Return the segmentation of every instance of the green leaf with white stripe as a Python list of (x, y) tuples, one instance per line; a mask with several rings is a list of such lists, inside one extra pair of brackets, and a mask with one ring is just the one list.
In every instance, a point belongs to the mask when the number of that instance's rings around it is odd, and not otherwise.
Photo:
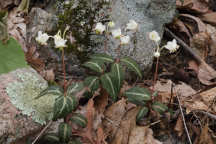
[(62, 95), (63, 93), (63, 89), (61, 87), (54, 85), (50, 86), (49, 86), (38, 95), (35, 99), (38, 99), (43, 96), (48, 94), (57, 95)]
[(70, 119), (71, 121), (79, 126), (84, 127), (82, 128), (86, 127), (87, 123), (87, 121), (86, 117), (81, 114), (77, 113), (73, 115)]
[(85, 78), (84, 82), (84, 86), (88, 87), (92, 93), (98, 89), (100, 85), (99, 80), (99, 78), (95, 76), (90, 76), (86, 78)]
[(53, 120), (57, 120), (58, 118), (62, 118), (69, 114), (70, 113), (77, 107), (78, 103), (78, 102), (74, 96), (69, 96), (65, 97), (62, 95), (57, 98), (56, 99), (54, 105), (54, 111)]
[(136, 62), (136, 61), (129, 57), (125, 57), (119, 60), (126, 65), (130, 70), (135, 72), (140, 78), (142, 78), (142, 74), (141, 70), (139, 66)]
[(103, 62), (93, 60), (91, 61), (86, 62), (82, 65), (96, 72), (103, 73), (105, 70), (105, 64), (104, 66)]
[(93, 54), (95, 55), (91, 55), (90, 58), (94, 60), (108, 63), (113, 63), (114, 61), (114, 59), (110, 56), (106, 54)]
[(146, 116), (149, 110), (147, 107), (141, 107), (136, 116), (136, 122), (140, 121), (144, 116)]
[(114, 63), (113, 65), (112, 63), (111, 72), (112, 73), (115, 83), (116, 81), (117, 87), (117, 91), (119, 92), (121, 88), (124, 78), (124, 71), (122, 67), (119, 63)]
[(42, 140), (48, 143), (57, 144), (58, 144), (60, 140), (57, 134), (55, 133), (49, 133), (45, 135), (44, 135), (42, 139), (44, 139)]
[(77, 93), (78, 92), (80, 92), (84, 87), (83, 82), (73, 82), (72, 84), (68, 86), (66, 96), (71, 96)]
[(69, 141), (72, 134), (72, 129), (70, 125), (66, 123), (60, 123), (59, 126), (58, 131), (59, 137), (61, 142), (68, 142)]
[(160, 113), (161, 114), (162, 114), (168, 110), (168, 107), (165, 105), (159, 102), (154, 102), (152, 106), (152, 109), (155, 111)]
[(135, 87), (131, 88), (124, 93), (124, 95), (129, 99), (127, 100), (133, 103), (138, 105), (142, 105), (142, 107), (145, 103), (145, 101), (147, 101), (151, 100), (151, 95), (149, 91), (147, 89), (139, 87)]
[(102, 87), (108, 92), (114, 102), (115, 100), (116, 102), (118, 94), (117, 91), (117, 86), (114, 82), (113, 77), (111, 73), (107, 73), (103, 75), (102, 74), (101, 79)]

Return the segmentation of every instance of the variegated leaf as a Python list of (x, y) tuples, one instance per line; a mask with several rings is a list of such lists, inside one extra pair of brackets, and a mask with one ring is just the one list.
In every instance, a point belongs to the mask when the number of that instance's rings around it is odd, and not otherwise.
[(99, 82), (99, 78), (95, 76), (91, 76), (87, 77), (84, 81), (84, 85), (90, 89), (91, 91), (92, 92), (93, 92), (98, 89), (100, 85)]
[(136, 61), (132, 59), (129, 57), (125, 57), (119, 60), (124, 63), (130, 70), (135, 72), (140, 78), (142, 78), (142, 74), (141, 70), (139, 66), (136, 62)]
[(54, 109), (54, 113), (53, 120), (57, 120), (58, 118), (62, 118), (66, 116), (66, 115), (70, 113), (77, 107), (78, 103), (78, 102), (74, 96), (68, 96), (66, 97), (62, 95), (60, 96), (55, 100)]
[(93, 60), (91, 61), (86, 62), (82, 65), (86, 67), (87, 67), (92, 70), (97, 72), (102, 73), (106, 70), (104, 70), (105, 68), (105, 67), (103, 63), (104, 62), (100, 62), (98, 61)]
[(73, 82), (72, 84), (68, 86), (66, 96), (71, 96), (82, 90), (84, 87), (83, 82)]
[(160, 112), (158, 113), (162, 114), (168, 110), (168, 107), (165, 105), (159, 102), (154, 102), (152, 106), (152, 109), (155, 111)]
[(50, 85), (52, 86), (49, 86), (38, 95), (35, 99), (37, 99), (45, 95), (49, 94), (58, 95), (62, 95), (63, 93), (63, 89), (61, 87), (54, 85)]
[(90, 58), (97, 61), (109, 63), (113, 63), (114, 61), (112, 57), (106, 54), (95, 54), (91, 56), (90, 57)]
[(135, 104), (140, 105), (144, 105), (145, 103), (145, 101), (147, 101), (151, 100), (151, 95), (149, 91), (147, 89), (139, 87), (135, 87), (131, 88), (124, 93), (124, 95), (129, 99), (127, 100)]
[(149, 110), (147, 107), (141, 107), (136, 116), (136, 120), (137, 122), (141, 120), (144, 116), (146, 116)]
[(111, 77), (113, 77), (111, 73), (106, 73), (108, 74), (105, 74), (101, 76), (102, 87), (105, 89), (106, 89), (106, 90), (112, 98), (113, 101), (116, 101), (117, 99), (118, 94), (117, 92), (117, 88), (116, 90), (117, 86), (114, 82), (113, 78)]
[(68, 142), (72, 134), (72, 129), (70, 125), (66, 123), (60, 123), (59, 125), (58, 134), (59, 132), (59, 137), (62, 143), (63, 142)]
[(119, 92), (121, 88), (124, 78), (124, 72), (122, 67), (119, 63), (116, 63), (112, 64), (111, 70), (114, 80), (115, 82), (116, 80), (117, 88), (118, 93)]
[(60, 140), (57, 134), (55, 133), (49, 133), (43, 136), (43, 140), (47, 142), (48, 143), (56, 144), (59, 143)]
[(70, 120), (76, 124), (84, 128), (85, 126), (86, 128), (87, 122), (87, 121), (86, 117), (81, 114), (77, 113), (78, 114), (75, 114), (72, 116)]

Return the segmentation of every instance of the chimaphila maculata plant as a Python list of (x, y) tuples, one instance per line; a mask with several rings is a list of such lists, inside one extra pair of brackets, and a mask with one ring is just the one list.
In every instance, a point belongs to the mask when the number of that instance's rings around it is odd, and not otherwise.
[[(73, 83), (69, 85), (67, 84), (66, 80), (66, 76), (64, 58), (64, 50), (67, 46), (66, 44), (67, 40), (65, 38), (66, 33), (70, 27), (66, 27), (63, 33), (63, 35), (60, 30), (59, 30), (56, 35), (52, 36), (50, 36), (46, 33), (44, 33), (40, 31), (39, 30), (38, 35), (35, 40), (40, 44), (43, 45), (47, 45), (47, 40), (48, 42), (49, 38), (53, 38), (54, 40), (55, 48), (58, 48), (62, 53), (62, 64), (64, 76), (64, 83), (63, 88), (57, 85), (52, 85), (40, 93), (36, 99), (37, 99), (47, 94), (51, 94), (59, 96), (55, 99), (53, 114), (53, 121), (55, 121), (61, 118), (64, 118), (64, 122), (60, 123), (58, 131), (59, 130), (58, 134), (46, 134), (44, 138), (51, 142), (56, 143), (60, 142), (64, 143), (69, 141), (72, 135), (72, 129), (70, 125), (69, 126), (69, 121), (71, 121), (81, 127), (85, 127), (87, 123), (87, 119), (82, 115), (78, 113), (72, 113), (75, 110), (78, 105), (78, 100), (76, 96), (80, 91), (84, 89), (83, 83), (79, 82)], [(70, 117), (68, 117), (71, 113)]]
[(153, 90), (154, 90), (154, 86), (156, 82), (158, 70), (158, 65), (160, 54), (160, 53), (164, 48), (168, 50), (169, 50), (170, 53), (174, 53), (175, 52), (179, 49), (179, 46), (174, 38), (172, 41), (168, 41), (167, 44), (161, 47), (160, 48), (159, 43), (161, 39), (159, 35), (156, 31), (153, 31), (149, 33), (149, 39), (153, 41), (156, 45), (156, 51), (154, 53), (154, 57), (158, 58), (157, 59), (155, 71), (154, 78), (153, 86)]
[[(156, 95), (154, 92), (153, 96), (148, 89), (137, 86), (135, 86), (127, 90), (121, 95), (120, 91), (123, 85), (123, 81), (125, 80), (125, 76), (126, 68), (131, 71), (132, 71), (140, 78), (142, 78), (142, 73), (140, 68), (138, 64), (134, 60), (129, 57), (124, 57), (122, 58), (118, 57), (114, 59), (113, 57), (106, 54), (95, 54), (90, 56), (90, 60), (84, 63), (83, 66), (95, 72), (95, 75), (88, 76), (83, 82), (75, 82), (68, 86), (67, 86), (65, 78), (64, 50), (67, 47), (66, 42), (65, 35), (68, 29), (67, 27), (62, 35), (60, 30), (55, 36), (50, 36), (47, 34), (39, 31), (35, 41), (42, 45), (46, 45), (49, 38), (54, 38), (55, 47), (62, 51), (62, 61), (64, 76), (64, 85), (62, 89), (60, 86), (54, 85), (48, 87), (48, 88), (41, 92), (37, 99), (47, 94), (51, 94), (58, 95), (58, 97), (55, 101), (53, 119), (54, 121), (61, 118), (64, 118), (64, 122), (59, 125), (59, 131), (58, 135), (47, 135), (47, 137), (51, 138), (53, 137), (55, 141), (68, 142), (72, 134), (72, 129), (68, 122), (71, 121), (75, 123), (81, 127), (85, 127), (87, 123), (87, 119), (83, 115), (79, 114), (73, 112), (78, 105), (78, 99), (77, 95), (82, 91), (92, 95), (98, 90), (104, 89), (109, 95), (113, 101), (117, 101), (119, 97), (125, 96), (129, 102), (136, 104), (140, 109), (137, 115), (137, 121), (138, 121), (148, 114), (147, 113), (150, 109), (162, 114), (168, 110), (167, 106), (163, 105), (163, 104), (152, 99)], [(119, 53), (121, 47), (130, 43), (130, 36), (122, 34), (122, 30), (119, 28), (115, 28), (115, 24), (112, 20), (105, 25), (101, 23), (97, 23), (94, 29), (95, 33), (101, 35), (112, 35), (113, 38), (120, 41), (119, 47), (117, 48)], [(136, 32), (138, 29), (138, 23), (131, 19), (126, 25), (125, 30), (128, 30)], [(154, 34), (150, 39), (156, 42), (160, 41), (160, 37)], [(160, 52), (159, 45), (156, 52)], [(87, 87), (88, 91), (85, 91)], [(106, 51), (106, 47), (104, 50)]]
[[(145, 116), (147, 115), (150, 109), (157, 112), (161, 114), (168, 110), (167, 106), (153, 99), (157, 94), (155, 93), (151, 94), (151, 93), (148, 89), (137, 86), (131, 88), (127, 90), (121, 95), (120, 91), (123, 85), (123, 81), (125, 80), (125, 73), (127, 68), (135, 73), (140, 78), (142, 78), (142, 73), (140, 68), (138, 64), (134, 60), (129, 57), (125, 57), (121, 58), (120, 57), (114, 58), (109, 55), (105, 54), (95, 54), (90, 57), (90, 60), (85, 63), (84, 62), (84, 66), (96, 72), (96, 75), (87, 77), (84, 81), (84, 85), (87, 86), (92, 94), (101, 87), (101, 88), (105, 89), (112, 99), (114, 101), (123, 96), (125, 96), (129, 102), (133, 103), (140, 107), (140, 109), (137, 115), (137, 121), (141, 120)], [(111, 34), (114, 39), (120, 40), (120, 44), (119, 48), (130, 43), (130, 36), (122, 34), (122, 30), (119, 28), (115, 28), (115, 23), (111, 21), (112, 22), (108, 22), (107, 26), (101, 23), (97, 23), (95, 29), (96, 34), (106, 35)], [(125, 29), (130, 30), (136, 32), (138, 29), (138, 24), (135, 20), (130, 20)], [(155, 37), (155, 41), (159, 42), (161, 37), (157, 36), (159, 37)], [(119, 49), (118, 53), (121, 50)]]

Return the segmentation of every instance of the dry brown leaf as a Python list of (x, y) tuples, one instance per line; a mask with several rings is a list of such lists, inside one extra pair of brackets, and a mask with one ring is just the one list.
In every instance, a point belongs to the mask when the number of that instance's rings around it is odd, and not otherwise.
[(206, 24), (207, 33), (209, 34), (211, 38), (210, 49), (209, 56), (216, 56), (216, 28), (208, 24)]
[(200, 134), (199, 140), (197, 144), (214, 144), (214, 143), (208, 131), (208, 124), (206, 124), (202, 130), (201, 135)]
[(35, 70), (43, 75), (44, 78), (45, 76), (46, 75), (42, 73), (45, 67), (45, 65), (43, 61), (39, 58), (39, 55), (36, 51), (36, 47), (34, 46), (30, 46), (29, 45), (28, 50), (25, 54), (26, 61), (27, 61), (30, 66), (31, 64), (31, 68), (32, 66)]
[(172, 28), (181, 33), (187, 34), (186, 35), (190, 40), (191, 36), (191, 35), (189, 31), (185, 25), (180, 19), (176, 19), (172, 24), (172, 26), (171, 24)]
[(189, 99), (184, 99), (182, 100), (184, 104), (183, 104), (186, 108), (187, 113), (188, 113), (194, 110), (201, 110), (208, 111), (212, 113), (216, 113), (216, 105), (214, 103), (216, 96), (216, 87), (214, 88), (213, 88), (203, 92), (196, 95), (195, 95)]
[(183, 0), (183, 4), (181, 0), (177, 0), (176, 3), (177, 8), (182, 9), (184, 9), (192, 11), (198, 13), (204, 13), (208, 12), (209, 9), (208, 2), (207, 2), (203, 0)]
[(0, 0), (0, 10), (5, 9), (7, 9), (9, 6), (15, 4), (13, 5), (18, 5), (20, 1), (18, 0)]
[(105, 136), (103, 130), (102, 126), (101, 128), (100, 126), (97, 130), (97, 144), (106, 144), (105, 140)]
[(103, 123), (104, 131), (106, 136), (110, 136), (112, 138), (115, 134), (117, 130), (118, 129), (121, 122), (123, 116), (125, 115), (126, 111), (126, 100), (124, 99), (122, 99), (117, 102), (113, 104), (109, 107), (108, 107), (104, 113), (105, 119), (104, 117)]
[(184, 132), (184, 128), (183, 124), (182, 117), (183, 116), (179, 115), (175, 126), (174, 129), (177, 133), (178, 137), (181, 137), (182, 136)]
[(204, 59), (207, 57), (209, 46), (211, 42), (210, 39), (211, 41), (210, 35), (206, 32), (200, 32), (198, 33), (193, 35), (193, 36), (190, 40), (190, 45), (192, 49), (194, 49), (201, 58)]
[(137, 126), (132, 129), (134, 130), (132, 130), (130, 135), (128, 144), (161, 144), (163, 143), (157, 140), (153, 137), (153, 132), (150, 128), (146, 127)]
[(213, 25), (216, 25), (216, 12), (208, 12), (210, 13), (203, 14), (201, 17), (201, 19), (205, 22), (209, 23)]
[(216, 78), (216, 71), (206, 63), (204, 62), (202, 62), (199, 66), (199, 68), (198, 77), (201, 83), (205, 85), (212, 85), (216, 83), (216, 82), (211, 82), (211, 80)]
[[(182, 16), (182, 19), (185, 25), (187, 25), (189, 29), (190, 28), (191, 28), (190, 31), (193, 35), (194, 34), (198, 32), (206, 32), (206, 26), (200, 19), (200, 18), (193, 16), (189, 14), (180, 14), (180, 20)], [(190, 24), (191, 27), (189, 27)]]
[[(188, 85), (183, 82), (180, 82), (180, 84), (175, 84), (173, 87), (174, 96), (176, 92), (177, 93), (180, 95), (182, 96), (180, 97), (186, 97), (196, 94), (196, 91), (194, 90)], [(160, 79), (160, 81), (157, 81), (155, 86), (155, 90), (159, 92), (160, 94), (160, 92), (164, 92), (171, 93), (172, 83), (174, 83), (170, 80), (164, 80)], [(171, 96), (169, 95), (168, 95), (169, 97)]]
[(126, 114), (121, 121), (121, 123), (118, 129), (114, 138), (111, 143), (112, 144), (128, 144), (129, 139), (131, 132), (134, 128), (136, 125), (136, 116), (138, 112), (139, 109), (138, 108), (134, 108), (130, 110), (126, 113)]
[(27, 52), (26, 43), (26, 28), (25, 19), (20, 15), (22, 14), (18, 13), (16, 8), (15, 8), (9, 12), (7, 21), (8, 29), (8, 33), (18, 41), (22, 47), (22, 49), (25, 51), (23, 52)]
[(197, 74), (197, 76), (200, 82), (205, 85), (212, 85), (216, 83), (216, 82), (214, 82), (210, 81), (216, 78), (216, 71), (206, 63), (202, 60), (201, 64), (199, 65), (194, 61), (189, 61), (189, 68), (194, 70)]

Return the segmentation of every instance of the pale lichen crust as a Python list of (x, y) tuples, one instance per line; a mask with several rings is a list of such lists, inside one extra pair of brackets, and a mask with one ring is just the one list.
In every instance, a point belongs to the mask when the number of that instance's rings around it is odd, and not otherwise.
[(21, 113), (30, 117), (36, 122), (42, 124), (46, 124), (46, 121), (51, 120), (53, 113), (53, 107), (56, 96), (52, 95), (46, 95), (38, 99), (35, 99), (41, 91), (45, 89), (48, 85), (46, 81), (35, 71), (33, 69), (27, 70), (20, 69), (22, 70), (17, 70), (13, 72), (17, 80), (15, 82), (11, 83), (6, 87), (6, 91), (8, 95), (10, 98), (11, 102), (15, 107), (21, 111)]

